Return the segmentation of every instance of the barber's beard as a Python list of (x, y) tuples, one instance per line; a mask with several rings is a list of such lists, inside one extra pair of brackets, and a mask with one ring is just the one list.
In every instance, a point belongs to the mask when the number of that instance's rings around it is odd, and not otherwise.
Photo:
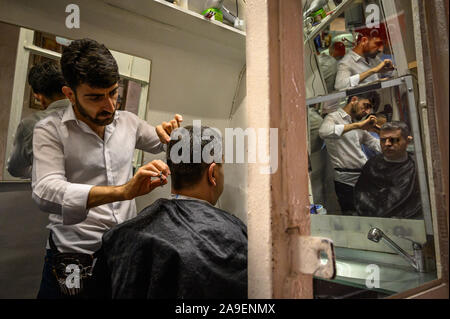
[(353, 108), (351, 110), (351, 116), (353, 120), (354, 121), (358, 121), (358, 122), (362, 120), (365, 117), (362, 115), (357, 113), (356, 107), (354, 105)]
[[(104, 126), (108, 125), (113, 122), (115, 115), (115, 111), (111, 113), (104, 111), (97, 114), (95, 118), (91, 117), (84, 108), (78, 100), (79, 99), (75, 98), (75, 106), (80, 114), (95, 124), (100, 126)], [(104, 115), (112, 115), (110, 116), (112, 117), (101, 120), (97, 117), (99, 116), (103, 116)]]
[(375, 59), (379, 54), (378, 50), (377, 52), (371, 53), (370, 52), (364, 53), (365, 58), (368, 59), (366, 58)]

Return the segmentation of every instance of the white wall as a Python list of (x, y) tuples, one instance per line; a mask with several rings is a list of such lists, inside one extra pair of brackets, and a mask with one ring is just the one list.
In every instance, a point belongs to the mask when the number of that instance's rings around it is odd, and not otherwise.
[[(248, 165), (244, 163), (240, 164), (234, 163), (236, 164), (225, 164), (225, 186), (224, 191), (220, 199), (219, 204), (221, 208), (232, 213), (242, 220), (245, 223), (247, 223), (247, 215), (248, 207), (247, 203), (248, 187)], [(248, 127), (246, 97), (246, 72), (241, 80), (241, 84), (237, 93), (236, 104), (236, 108), (227, 123), (229, 128), (241, 128), (244, 130)]]
[[(250, 244), (248, 248), (248, 297), (254, 299), (260, 299), (271, 298), (273, 289), (272, 285), (273, 269), (272, 254), (271, 207), (270, 176), (261, 174), (258, 165), (248, 165), (248, 186), (249, 191), (247, 195), (248, 215), (248, 239)], [(248, 125), (252, 127), (269, 127), (269, 72), (268, 63), (269, 59), (268, 22), (268, 11), (267, 4), (263, 6), (259, 0), (247, 0), (247, 12), (253, 12), (247, 15), (247, 74), (248, 78), (247, 85), (246, 109)]]

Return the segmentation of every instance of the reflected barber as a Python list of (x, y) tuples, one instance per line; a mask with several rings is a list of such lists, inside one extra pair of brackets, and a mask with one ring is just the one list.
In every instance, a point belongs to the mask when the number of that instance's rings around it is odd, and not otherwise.
[[(141, 167), (133, 177), (132, 163), (134, 150), (139, 149), (155, 154), (164, 151), (163, 145), (170, 141), (170, 132), (181, 125), (182, 117), (178, 114), (169, 122), (153, 127), (130, 112), (117, 110), (118, 87), (119, 75), (117, 63), (107, 48), (91, 39), (75, 40), (64, 49), (61, 59), (61, 68), (67, 85), (61, 89), (72, 105), (63, 110), (57, 111), (35, 125), (33, 137), (33, 149), (32, 196), (40, 209), (48, 213), (50, 222), (47, 227), (50, 231), (42, 279), (38, 298), (60, 298), (64, 296), (59, 287), (54, 272), (54, 261), (57, 260), (59, 264), (76, 260), (86, 269), (91, 269), (94, 253), (100, 248), (102, 235), (112, 227), (136, 216), (136, 206), (134, 198), (148, 193), (154, 189), (167, 183), (167, 176), (171, 173), (168, 167), (163, 161), (155, 160)], [(77, 297), (86, 297), (85, 291)]]
[(53, 112), (65, 109), (70, 105), (70, 100), (68, 100), (62, 92), (62, 87), (66, 84), (59, 67), (53, 62), (48, 61), (41, 64), (36, 65), (31, 68), (28, 75), (28, 82), (32, 89), (34, 98), (39, 101), (42, 110), (34, 113), (24, 118), (20, 123), (16, 131), (13, 149), (7, 163), (7, 169), (11, 176), (27, 179), (31, 179), (33, 158), (32, 145), (33, 130), (36, 124), (41, 120)]
[(384, 51), (386, 38), (387, 36), (385, 27), (382, 23), (379, 28), (371, 28), (363, 27), (356, 31), (358, 35), (353, 49), (346, 54), (338, 64), (335, 82), (335, 89), (340, 90), (357, 86), (361, 84), (369, 83), (386, 77), (390, 77), (395, 68), (393, 61), (387, 59), (381, 60), (380, 56)]
[(344, 215), (352, 215), (356, 214), (354, 204), (354, 187), (361, 173), (363, 166), (368, 160), (362, 149), (362, 145), (366, 145), (370, 149), (379, 153), (381, 149), (379, 140), (370, 134), (368, 130), (379, 129), (376, 125), (377, 118), (371, 114), (374, 102), (378, 100), (377, 92), (371, 92), (357, 96), (349, 96), (348, 103), (344, 108), (340, 108), (336, 111), (327, 115), (322, 124), (319, 130), (319, 135), (325, 142), (331, 161), (334, 171), (335, 190), (339, 204)]

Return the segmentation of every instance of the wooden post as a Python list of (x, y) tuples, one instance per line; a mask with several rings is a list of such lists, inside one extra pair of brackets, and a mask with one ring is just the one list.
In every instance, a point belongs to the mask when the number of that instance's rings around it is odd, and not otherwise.
[[(259, 170), (250, 167), (249, 172), (249, 298), (312, 298), (312, 276), (295, 273), (292, 269), (291, 263), (292, 249), (298, 249), (299, 236), (310, 236), (308, 184), (307, 138), (307, 111), (305, 103), (305, 84), (303, 70), (303, 37), (301, 0), (270, 0), (266, 1), (250, 0), (247, 4), (247, 95), (249, 127), (269, 127), (278, 129), (278, 170), (267, 179), (259, 175)], [(269, 206), (261, 205), (262, 201)], [(261, 290), (270, 289), (270, 292)]]

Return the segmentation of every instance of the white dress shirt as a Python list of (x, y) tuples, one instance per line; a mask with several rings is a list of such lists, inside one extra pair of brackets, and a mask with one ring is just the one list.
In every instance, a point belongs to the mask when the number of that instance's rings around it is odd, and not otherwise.
[(71, 106), (64, 110), (53, 113), (35, 125), (33, 140), (33, 151), (34, 155), (32, 181), (32, 197), (41, 210), (49, 213), (50, 224), (46, 227), (53, 232), (53, 239), (60, 252), (73, 252), (92, 253), (100, 248), (102, 234), (112, 227), (136, 216), (136, 205), (134, 200), (116, 202), (86, 209), (88, 194), (93, 186), (116, 186), (126, 184), (132, 177), (132, 161), (135, 148), (154, 153), (163, 152), (163, 147), (153, 127), (132, 113), (125, 111), (116, 111), (115, 117), (112, 123), (106, 126), (103, 140), (83, 122), (77, 119)]
[(13, 149), (7, 163), (7, 169), (11, 176), (27, 179), (31, 179), (33, 159), (33, 147), (32, 142), (34, 125), (41, 120), (53, 112), (64, 109), (71, 105), (70, 99), (61, 99), (50, 104), (45, 110), (36, 112), (25, 118), (21, 121), (17, 128), (14, 140)]
[(325, 53), (321, 53), (318, 57), (318, 63), (322, 73), (324, 79), (326, 84), (328, 93), (332, 93), (334, 91), (335, 87), (335, 79), (336, 79), (338, 60), (333, 57)]
[[(319, 136), (325, 141), (333, 168), (348, 169), (360, 169), (364, 166), (368, 159), (362, 150), (361, 143), (376, 151), (381, 152), (380, 141), (364, 130), (357, 129), (349, 131), (343, 134), (345, 125), (352, 123), (352, 117), (341, 108), (336, 111), (327, 115), (322, 124), (319, 130)], [(352, 186), (356, 184), (360, 174), (359, 172), (340, 172), (335, 170), (334, 175), (335, 181), (343, 183)]]
[(337, 68), (337, 72), (335, 82), (335, 89), (340, 90), (349, 88), (357, 86), (361, 83), (368, 83), (379, 80), (379, 79), (390, 75), (392, 71), (382, 75), (378, 74), (374, 74), (368, 77), (362, 81), (360, 81), (360, 74), (365, 72), (379, 65), (382, 61), (378, 56), (373, 59), (368, 59), (369, 62), (363, 57), (351, 50), (339, 61)]

